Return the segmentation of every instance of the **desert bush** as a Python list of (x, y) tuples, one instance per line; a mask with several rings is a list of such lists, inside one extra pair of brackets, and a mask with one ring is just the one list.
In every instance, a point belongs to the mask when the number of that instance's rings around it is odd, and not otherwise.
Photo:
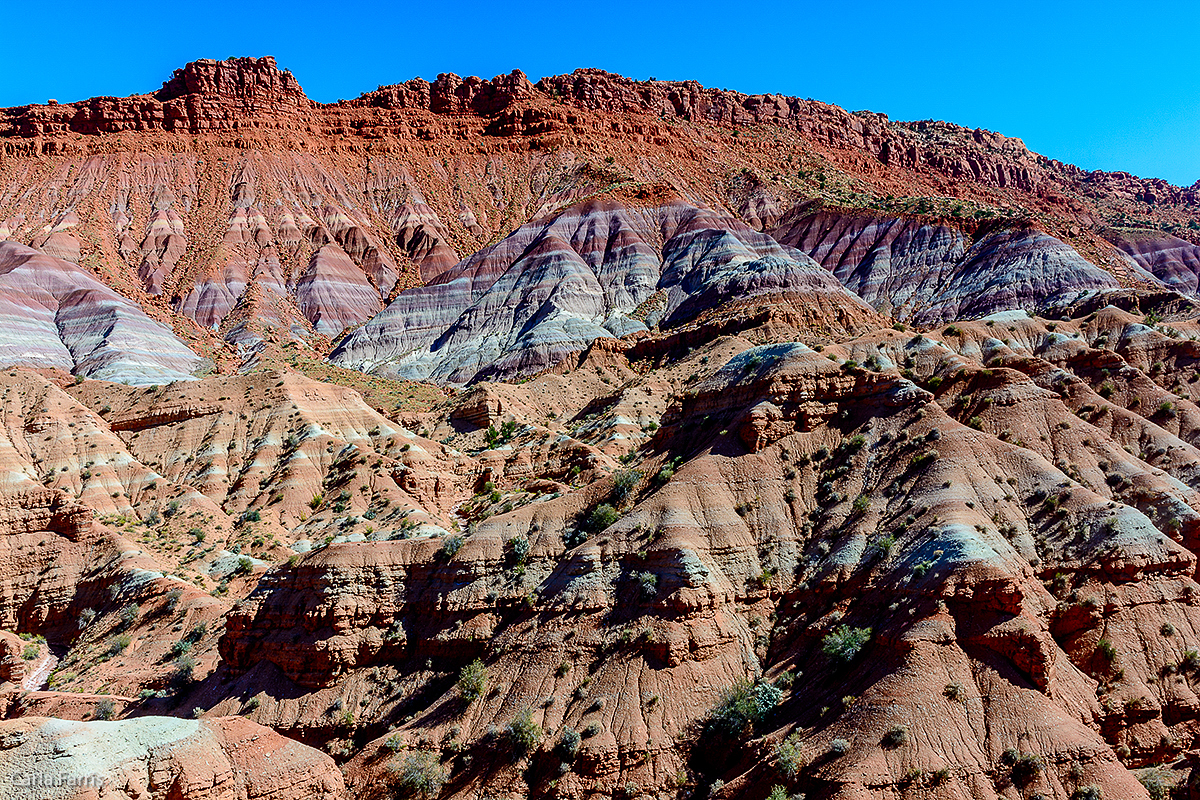
[(642, 479), (642, 474), (639, 470), (631, 469), (618, 471), (614, 475), (613, 499), (619, 505), (625, 501), (629, 495)]
[(514, 758), (520, 759), (536, 748), (540, 741), (543, 733), (541, 729), (532, 719), (532, 712), (531, 708), (526, 708), (517, 715), (505, 728), (505, 737), (509, 744)]
[(833, 660), (841, 666), (847, 665), (856, 658), (870, 639), (873, 631), (869, 628), (853, 628), (847, 625), (842, 625), (825, 636), (822, 642), (822, 651)]
[(104, 652), (104, 656), (112, 657), (122, 653), (131, 643), (131, 637), (127, 634), (120, 634), (109, 639)]
[(118, 613), (118, 628), (123, 630), (132, 626), (138, 619), (140, 609), (137, 604), (130, 604), (123, 606)]
[(706, 732), (725, 737), (737, 737), (742, 735), (749, 725), (761, 722), (768, 717), (781, 701), (783, 697), (783, 691), (768, 683), (753, 683), (742, 681), (725, 691), (717, 705), (709, 711)]
[(1138, 779), (1152, 800), (1170, 800), (1174, 785), (1159, 772), (1155, 770), (1145, 770), (1138, 774)]
[(172, 686), (178, 690), (184, 687), (192, 681), (197, 664), (194, 658), (189, 655), (183, 655), (174, 661), (174, 667), (169, 679)]
[(568, 762), (574, 761), (577, 756), (581, 743), (581, 736), (579, 732), (569, 727), (564, 729), (558, 742), (555, 747), (555, 752), (563, 761)]
[(434, 798), (440, 795), (442, 786), (447, 778), (447, 773), (436, 754), (430, 751), (422, 751), (408, 754), (399, 765), (393, 765), (389, 768), (396, 776), (397, 796), (403, 798)]
[(641, 594), (645, 597), (653, 597), (657, 592), (659, 576), (653, 572), (645, 571), (635, 573), (634, 577), (640, 588)]
[(612, 505), (606, 504), (599, 504), (586, 516), (584, 528), (590, 533), (598, 533), (614, 524), (620, 519), (620, 515)]
[(795, 779), (805, 765), (802, 755), (802, 748), (797, 734), (791, 734), (782, 742), (776, 745), (774, 754), (777, 768), (782, 776), (790, 781)]
[(512, 537), (507, 542), (513, 561), (519, 565), (526, 563), (530, 550), (530, 544), (527, 538), (521, 537)]
[(487, 678), (487, 671), (481, 659), (476, 659), (462, 668), (457, 685), (460, 695), (468, 702), (472, 702), (481, 696), (486, 688)]
[(881, 743), (886, 749), (895, 749), (905, 745), (909, 742), (909, 736), (907, 728), (901, 725), (895, 725), (887, 730), (882, 738)]
[(463, 544), (463, 538), (458, 536), (448, 536), (443, 539), (439, 554), (444, 559), (448, 560), (454, 557), (461, 548)]
[(115, 714), (115, 704), (113, 700), (105, 699), (98, 702), (95, 707), (93, 713), (93, 719), (106, 721), (112, 719)]
[(1019, 755), (1012, 767), (1012, 775), (1014, 783), (1021, 788), (1034, 781), (1044, 768), (1040, 758), (1032, 754), (1024, 753)]

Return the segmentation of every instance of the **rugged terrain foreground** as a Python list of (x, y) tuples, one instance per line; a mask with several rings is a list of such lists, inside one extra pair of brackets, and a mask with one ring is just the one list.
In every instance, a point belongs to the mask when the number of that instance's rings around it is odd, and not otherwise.
[(153, 94), (0, 110), (0, 749), (0, 797), (185, 800), (448, 798), (622, 798), (1134, 800), (1200, 796), (1200, 411), (1200, 188), (1078, 169), (1029, 152), (1017, 138), (930, 121), (904, 123), (799, 98), (757, 96), (585, 70), (532, 83), (523, 75), (410, 82), (323, 106), (269, 58), (189, 63)]

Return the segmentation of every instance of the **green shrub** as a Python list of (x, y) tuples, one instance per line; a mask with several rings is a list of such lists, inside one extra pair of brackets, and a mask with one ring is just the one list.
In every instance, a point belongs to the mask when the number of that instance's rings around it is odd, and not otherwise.
[(1020, 787), (1025, 787), (1034, 781), (1044, 768), (1040, 758), (1032, 754), (1024, 753), (1019, 755), (1012, 768), (1012, 777), (1015, 784)]
[(620, 515), (612, 505), (606, 504), (600, 504), (591, 511), (586, 518), (584, 528), (591, 533), (599, 533), (619, 521)]
[(652, 597), (657, 593), (658, 581), (658, 575), (652, 572), (646, 571), (634, 573), (634, 576), (644, 597)]
[(868, 551), (872, 558), (885, 558), (891, 555), (897, 542), (893, 536), (888, 535), (877, 538), (870, 543)]
[(569, 762), (574, 761), (577, 756), (581, 743), (581, 734), (573, 728), (567, 727), (563, 731), (559, 740), (555, 747), (555, 753), (565, 762)]
[(709, 712), (705, 731), (719, 736), (733, 738), (741, 736), (749, 725), (762, 722), (767, 716), (771, 714), (783, 698), (783, 691), (767, 682), (753, 683), (742, 681), (725, 691), (717, 705)]
[(108, 657), (112, 657), (117, 655), (124, 651), (131, 643), (131, 637), (127, 634), (120, 634), (109, 639), (105, 650), (104, 655)]
[(822, 642), (822, 651), (840, 666), (848, 665), (856, 658), (870, 639), (872, 634), (871, 628), (853, 628), (846, 625), (842, 625), (825, 636)]
[(449, 536), (443, 539), (439, 554), (441, 558), (448, 560), (454, 557), (461, 548), (463, 544), (463, 538), (459, 536)]
[(481, 696), (485, 690), (488, 676), (486, 668), (479, 658), (466, 665), (461, 671), (457, 685), (460, 694), (468, 703), (472, 702)]
[(777, 768), (782, 776), (791, 781), (796, 778), (805, 765), (802, 755), (802, 749), (798, 734), (791, 734), (782, 742), (776, 745), (774, 754)]
[(525, 563), (528, 557), (530, 550), (530, 542), (525, 537), (514, 537), (507, 540), (507, 545), (511, 553), (513, 560), (516, 564), (521, 565)]
[(1138, 775), (1138, 779), (1152, 800), (1170, 800), (1174, 784), (1165, 778), (1160, 772), (1153, 770), (1144, 770)]
[(1103, 794), (1100, 788), (1095, 786), (1085, 786), (1076, 789), (1071, 795), (1070, 800), (1103, 800)]
[(505, 729), (505, 737), (510, 746), (514, 758), (518, 760), (536, 748), (540, 741), (543, 733), (541, 729), (532, 719), (532, 712), (531, 708), (524, 708), (513, 720), (509, 722)]
[(192, 681), (195, 669), (197, 665), (195, 660), (189, 655), (183, 655), (174, 662), (174, 668), (169, 678), (170, 682), (177, 690), (183, 688)]
[(115, 714), (115, 704), (113, 700), (105, 699), (98, 702), (95, 707), (93, 713), (93, 719), (106, 721), (112, 719)]
[(613, 498), (618, 505), (622, 504), (641, 481), (642, 477), (642, 473), (638, 470), (632, 469), (618, 471), (614, 476)]
[(399, 797), (412, 798), (434, 798), (441, 794), (442, 787), (448, 776), (437, 755), (429, 750), (408, 754), (400, 765), (393, 765), (388, 768), (396, 775), (396, 785)]
[(905, 745), (909, 742), (909, 735), (906, 727), (901, 725), (894, 725), (886, 731), (880, 743), (887, 749), (895, 749)]
[(944, 688), (943, 693), (945, 697), (953, 702), (965, 702), (967, 697), (965, 688), (962, 683), (956, 682), (948, 683)]
[(1105, 661), (1111, 662), (1115, 660), (1116, 652), (1114, 645), (1108, 639), (1102, 638), (1097, 642), (1096, 649), (1096, 653), (1100, 655)]
[(938, 450), (929, 449), (920, 454), (915, 455), (910, 459), (909, 466), (910, 470), (918, 470), (923, 469), (937, 460), (939, 456)]
[(132, 626), (138, 619), (140, 610), (137, 604), (130, 604), (123, 606), (118, 613), (118, 629), (126, 629)]
[(40, 648), (38, 644), (34, 643), (28, 643), (23, 648), (21, 657), (25, 660), (33, 660), (37, 658), (40, 652)]

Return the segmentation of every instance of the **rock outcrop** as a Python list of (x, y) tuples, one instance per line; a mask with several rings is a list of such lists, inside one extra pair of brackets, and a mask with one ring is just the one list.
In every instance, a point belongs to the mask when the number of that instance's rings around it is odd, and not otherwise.
[[(848, 288), (880, 310), (902, 320), (928, 325), (950, 320), (983, 316), (998, 311), (1021, 308), (1048, 314), (1084, 296), (1120, 287), (1117, 278), (1085, 260), (1075, 250), (1056, 238), (1027, 225), (972, 227), (972, 236), (953, 223), (859, 211), (817, 210), (801, 207), (786, 215), (771, 233), (780, 242), (805, 252), (832, 272)], [(1143, 284), (1154, 286), (1156, 280), (1143, 273)]]
[(1177, 237), (1148, 231), (1124, 231), (1108, 235), (1110, 240), (1142, 268), (1153, 275), (1169, 288), (1192, 297), (1200, 296), (1200, 245)]
[(814, 310), (813, 317), (848, 330), (873, 318), (863, 302), (843, 289), (807, 257), (781, 248), (776, 242), (728, 216), (677, 199), (635, 203), (606, 199), (589, 201), (523, 227), (493, 247), (485, 249), (423, 287), (403, 292), (385, 311), (345, 338), (331, 357), (336, 364), (388, 375), (462, 383), (482, 378), (519, 376), (551, 367), (570, 353), (582, 351), (598, 338), (623, 336), (685, 321), (721, 304), (766, 295)]
[(189, 377), (202, 360), (166, 327), (148, 317), (137, 304), (129, 301), (77, 266), (13, 242), (0, 242), (0, 362), (7, 364), (24, 364), (45, 369), (57, 369), (87, 377), (142, 384)]
[(316, 800), (340, 800), (345, 797), (343, 778), (330, 757), (239, 717), (187, 720), (165, 717), (143, 717), (132, 720), (85, 722), (32, 718), (0, 722), (0, 782), (5, 797), (17, 800), (71, 800), (80, 797), (163, 800), (249, 800), (253, 798), (312, 798)]

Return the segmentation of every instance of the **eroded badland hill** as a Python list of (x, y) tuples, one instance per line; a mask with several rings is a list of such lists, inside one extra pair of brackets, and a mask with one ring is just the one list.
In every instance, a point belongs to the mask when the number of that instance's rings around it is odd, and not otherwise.
[(902, 123), (821, 103), (580, 70), (564, 77), (414, 80), (325, 106), (268, 58), (189, 63), (152, 94), (0, 109), (0, 782), (2, 797), (185, 800), (440, 798), (1139, 799), (1200, 795), (1200, 589), (1200, 188), (1085, 170), (1029, 152), (1019, 139), (934, 121)]

